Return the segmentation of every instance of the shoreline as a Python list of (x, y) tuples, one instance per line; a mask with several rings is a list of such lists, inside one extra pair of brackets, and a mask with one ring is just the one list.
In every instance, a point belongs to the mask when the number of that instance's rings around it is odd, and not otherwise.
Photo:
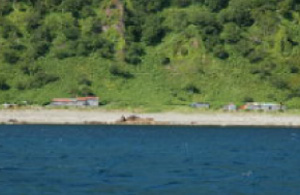
[(34, 124), (57, 125), (169, 125), (182, 126), (180, 125), (189, 126), (217, 126), (224, 127), (228, 126), (271, 127), (300, 127), (300, 115), (265, 113), (221, 113), (223, 112), (212, 113), (208, 112), (194, 113), (165, 112), (161, 113), (138, 113), (122, 111), (83, 110), (71, 110), (53, 109), (49, 110), (45, 109), (26, 109), (22, 110), (4, 109), (0, 111), (0, 124), (6, 125), (7, 124)]

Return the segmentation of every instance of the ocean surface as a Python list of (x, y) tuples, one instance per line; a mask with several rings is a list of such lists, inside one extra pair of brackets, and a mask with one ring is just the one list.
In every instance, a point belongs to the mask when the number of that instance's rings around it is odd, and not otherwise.
[(8, 126), (0, 125), (0, 195), (76, 195), (86, 194), (90, 195), (107, 194), (156, 194), (160, 195), (169, 194), (173, 195), (178, 194), (191, 195), (206, 194), (235, 195), (251, 194), (279, 195), (300, 194), (300, 129), (278, 128), (199, 127), (145, 126), (78, 126), (14, 125)]

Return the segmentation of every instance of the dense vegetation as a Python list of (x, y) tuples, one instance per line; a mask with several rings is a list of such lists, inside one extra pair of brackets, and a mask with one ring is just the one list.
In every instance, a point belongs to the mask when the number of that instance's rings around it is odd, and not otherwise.
[(17, 102), (26, 101), (36, 104), (45, 104), (55, 97), (66, 97), (96, 95), (100, 97), (103, 103), (113, 107), (132, 106), (160, 107), (164, 105), (187, 105), (195, 101), (211, 102), (215, 107), (232, 102), (241, 103), (247, 101), (262, 101), (283, 102), (291, 107), (300, 108), (300, 64), (298, 60), (300, 53), (300, 1), (296, 0), (127, 0), (0, 0), (0, 102)]

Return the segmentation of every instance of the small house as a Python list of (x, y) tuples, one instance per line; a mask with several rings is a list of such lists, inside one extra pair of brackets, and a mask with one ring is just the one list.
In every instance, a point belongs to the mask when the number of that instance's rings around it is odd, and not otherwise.
[(55, 106), (76, 106), (77, 104), (77, 102), (75, 98), (54, 98), (51, 103), (50, 105)]
[(237, 106), (235, 104), (231, 103), (232, 104), (225, 105), (223, 108), (224, 111), (236, 111), (237, 110)]
[(95, 107), (99, 105), (99, 98), (97, 97), (80, 97), (78, 98), (77, 99), (77, 105), (80, 106), (90, 106)]
[(82, 106), (97, 107), (99, 104), (99, 98), (97, 97), (80, 97), (76, 98), (57, 98), (53, 99), (50, 105), (55, 106)]
[(208, 108), (210, 108), (210, 104), (209, 103), (201, 102), (195, 102), (189, 105), (194, 108), (210, 109)]
[(286, 110), (286, 106), (282, 105), (283, 104), (271, 103), (266, 103), (254, 102), (250, 102), (252, 103), (247, 103), (241, 107), (242, 110), (246, 110), (259, 111), (281, 111)]
[(261, 110), (266, 111), (281, 111), (286, 110), (286, 106), (282, 105), (283, 104), (269, 103), (263, 103), (261, 106)]

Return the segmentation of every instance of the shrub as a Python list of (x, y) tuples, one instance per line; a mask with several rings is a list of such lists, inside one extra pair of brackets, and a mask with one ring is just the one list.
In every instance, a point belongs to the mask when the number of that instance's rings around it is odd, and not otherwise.
[(19, 55), (15, 50), (11, 49), (6, 49), (5, 51), (4, 49), (3, 56), (4, 62), (11, 64), (15, 64), (20, 60), (20, 56)]
[(53, 49), (53, 51), (55, 55), (58, 59), (64, 59), (70, 57), (75, 56), (76, 52), (75, 54), (74, 48), (76, 48), (77, 47), (76, 42), (68, 41), (70, 42), (60, 43), (62, 44), (55, 46), (57, 47)]
[(193, 93), (197, 94), (201, 94), (201, 90), (196, 86), (195, 85), (190, 83), (191, 84), (187, 84), (184, 88), (184, 90), (188, 92), (188, 93), (195, 94)]
[(192, 0), (173, 0), (173, 4), (180, 7), (185, 7), (189, 6), (192, 2)]
[(229, 56), (229, 54), (227, 52), (222, 46), (219, 45), (215, 47), (213, 52), (214, 52), (215, 57), (217, 57), (223, 60), (227, 59)]
[(78, 92), (78, 94), (76, 95), (83, 96), (95, 96), (95, 95), (91, 88), (87, 86), (80, 86)]
[(288, 89), (290, 88), (288, 84), (285, 80), (278, 78), (273, 78), (271, 82), (272, 85), (278, 89), (279, 89), (283, 90)]
[(251, 74), (255, 74), (260, 76), (258, 77), (263, 80), (264, 80), (269, 77), (273, 75), (272, 74), (271, 71), (265, 68), (254, 68), (250, 70)]
[(32, 88), (39, 88), (43, 86), (56, 81), (59, 80), (59, 77), (55, 75), (44, 73), (46, 72), (38, 72), (33, 78), (30, 83), (29, 87)]
[(78, 39), (80, 35), (80, 31), (78, 27), (74, 26), (70, 26), (72, 27), (66, 27), (63, 32), (67, 39), (74, 40)]
[(95, 96), (94, 92), (93, 91), (89, 86), (82, 85), (80, 86), (78, 86), (73, 88), (68, 92), (73, 96)]
[[(1, 24), (2, 30), (1, 34), (2, 38), (7, 39), (11, 37), (16, 38), (24, 36), (22, 34), (16, 26), (12, 24), (7, 20), (2, 19), (0, 24)], [(2, 18), (0, 16), (0, 18), (1, 20)]]
[(28, 87), (28, 83), (24, 81), (19, 81), (16, 83), (16, 87), (17, 89), (23, 91), (21, 90), (26, 90)]
[(143, 27), (143, 35), (142, 40), (146, 42), (149, 45), (155, 45), (161, 42), (161, 41), (164, 37), (166, 33), (166, 29), (162, 26), (163, 19), (164, 18), (153, 15), (148, 17), (147, 18)]
[(222, 39), (225, 40), (226, 43), (231, 43), (229, 44), (237, 43), (241, 38), (241, 34), (240, 36), (241, 32), (240, 27), (238, 26), (234, 23), (230, 23), (226, 25), (225, 25), (224, 29), (221, 35)]
[(79, 80), (78, 84), (81, 85), (91, 86), (92, 85), (92, 81), (87, 78), (86, 76), (82, 76)]
[(187, 48), (183, 46), (182, 48), (181, 46), (180, 52), (182, 56), (186, 56), (190, 53), (189, 52), (188, 48)]
[(44, 56), (48, 53), (50, 46), (51, 45), (47, 42), (38, 42), (35, 46), (35, 53), (33, 57), (36, 59), (42, 56)]
[(133, 78), (133, 75), (129, 72), (124, 70), (117, 65), (112, 65), (109, 69), (109, 71), (112, 75), (120, 77), (127, 78), (125, 79)]
[(4, 1), (2, 0), (0, 4), (0, 12), (1, 16), (6, 15), (7, 15), (13, 10), (12, 1), (7, 1), (9, 0)]
[(254, 98), (250, 97), (251, 96), (246, 96), (245, 98), (244, 96), (243, 102), (246, 102), (244, 103), (249, 102), (254, 102)]
[(92, 24), (91, 31), (93, 33), (98, 34), (102, 32), (102, 23), (100, 19), (95, 19), (97, 20), (94, 20)]
[(125, 59), (126, 62), (132, 64), (136, 65), (141, 63), (142, 62), (141, 57), (142, 56), (145, 54), (142, 46), (141, 46), (137, 44), (132, 44), (127, 48), (126, 52)]
[(84, 7), (83, 8), (81, 12), (80, 15), (82, 18), (92, 17), (96, 16), (96, 15), (95, 11), (90, 7), (86, 6)]
[(171, 61), (172, 60), (168, 57), (162, 57), (161, 60), (161, 64), (164, 65), (169, 65)]
[(258, 50), (252, 50), (247, 56), (248, 60), (249, 58), (250, 63), (256, 63), (260, 62), (266, 57), (266, 53), (262, 51)]
[(0, 90), (5, 91), (10, 89), (10, 87), (7, 83), (6, 79), (4, 78), (0, 78)]
[(296, 97), (300, 97), (300, 87), (296, 87), (298, 88), (293, 89), (289, 95), (288, 94), (288, 99), (291, 99)]
[(235, 51), (236, 52), (240, 54), (244, 57), (246, 57), (248, 55), (254, 50), (252, 46), (250, 41), (244, 40), (240, 40), (239, 43), (238, 41), (234, 47)]
[(299, 68), (295, 66), (293, 66), (290, 68), (290, 72), (294, 74), (299, 73)]
[(41, 17), (40, 13), (36, 12), (36, 13), (29, 15), (26, 19), (27, 22), (26, 27), (27, 31), (32, 32), (38, 28), (41, 24)]
[(41, 67), (35, 64), (31, 64), (30, 62), (27, 62), (23, 63), (20, 67), (20, 68), (23, 74), (28, 75), (33, 75), (41, 71), (42, 70)]
[(99, 49), (99, 50), (101, 57), (109, 59), (113, 59), (115, 53), (115, 49), (113, 44), (108, 42), (105, 42), (103, 46), (103, 48)]

